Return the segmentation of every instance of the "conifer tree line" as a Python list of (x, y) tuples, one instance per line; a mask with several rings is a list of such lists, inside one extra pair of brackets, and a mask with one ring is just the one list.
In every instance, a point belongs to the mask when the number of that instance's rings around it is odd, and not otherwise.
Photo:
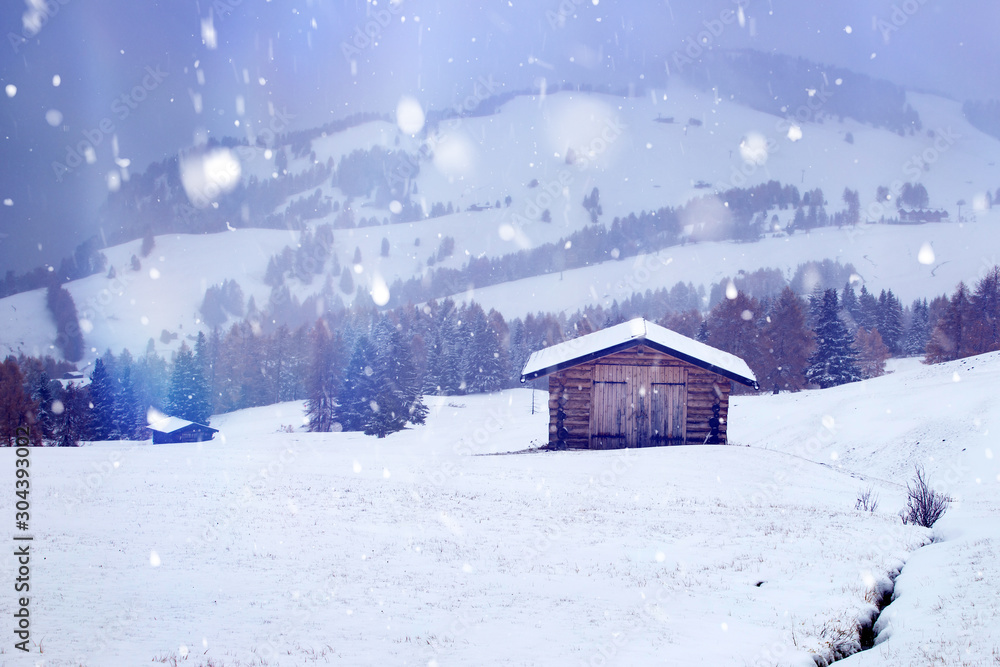
[[(804, 299), (785, 283), (775, 294), (776, 280), (766, 269), (712, 289), (714, 304), (706, 314), (699, 306), (709, 300), (704, 289), (680, 282), (670, 289), (634, 293), (619, 304), (590, 306), (570, 316), (539, 313), (508, 320), (495, 310), (487, 312), (475, 302), (459, 305), (450, 299), (380, 312), (374, 308), (354, 308), (327, 314), (292, 331), (287, 325), (267, 325), (262, 315), (195, 337), (193, 348), (184, 343), (169, 361), (155, 353), (152, 341), (142, 356), (107, 351), (92, 366), (89, 384), (56, 379), (75, 365), (47, 358), (7, 357), (0, 369), (0, 442), (12, 442), (17, 425), (30, 425), (37, 444), (72, 445), (84, 440), (148, 438), (149, 410), (205, 424), (212, 414), (287, 401), (304, 400), (309, 431), (357, 431), (380, 437), (424, 421), (427, 411), (423, 396), (490, 392), (518, 385), (519, 373), (530, 352), (640, 316), (745, 359), (766, 391), (796, 391), (809, 387), (824, 388), (880, 376), (889, 357), (925, 354), (927, 364), (1000, 350), (1000, 267), (992, 267), (972, 289), (961, 283), (951, 297), (917, 300), (905, 308), (890, 289), (877, 295), (848, 281), (840, 290), (821, 285)], [(833, 266), (826, 266), (826, 281), (841, 275)]]

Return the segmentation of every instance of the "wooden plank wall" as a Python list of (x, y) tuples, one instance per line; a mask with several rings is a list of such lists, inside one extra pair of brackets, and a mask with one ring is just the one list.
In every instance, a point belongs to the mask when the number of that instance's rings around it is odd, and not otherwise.
[(611, 437), (598, 442), (590, 443), (590, 422), (594, 367), (597, 363), (622, 365), (683, 367), (687, 369), (687, 392), (686, 427), (688, 444), (702, 444), (709, 438), (713, 404), (718, 398), (720, 405), (719, 440), (723, 445), (727, 440), (728, 409), (731, 381), (719, 375), (646, 347), (640, 346), (549, 375), (549, 443), (554, 446), (558, 439), (556, 429), (558, 402), (560, 394), (565, 394), (565, 426), (569, 432), (566, 444), (572, 448), (608, 448), (624, 446)]

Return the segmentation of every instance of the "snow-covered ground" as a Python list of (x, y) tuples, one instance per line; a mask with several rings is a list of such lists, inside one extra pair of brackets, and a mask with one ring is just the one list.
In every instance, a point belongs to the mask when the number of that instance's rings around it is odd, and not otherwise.
[[(955, 504), (934, 527), (931, 536), (934, 543), (913, 553), (896, 583), (895, 600), (884, 612), (877, 627), (880, 643), (872, 650), (849, 658), (844, 665), (996, 665), (1000, 660), (1000, 589), (995, 574), (1000, 561), (1000, 465), (996, 431), (1000, 420), (1000, 403), (994, 393), (1000, 382), (1000, 352), (934, 366), (923, 366), (913, 359), (897, 361), (891, 375), (864, 383), (792, 395), (735, 398), (730, 438), (805, 458), (854, 474), (866, 485), (905, 485), (912, 477), (915, 464), (925, 467), (933, 487), (954, 497)], [(883, 494), (881, 505), (887, 512), (900, 507)], [(876, 544), (895, 542), (897, 525)]]
[[(97, 443), (71, 450), (32, 450), (32, 640), (40, 644), (39, 665), (191, 664), (196, 665), (405, 664), (608, 664), (803, 665), (851, 632), (879, 580), (905, 562), (893, 603), (882, 616), (880, 645), (844, 663), (892, 665), (993, 664), (1000, 646), (996, 501), (1000, 475), (990, 431), (1000, 419), (1000, 353), (935, 367), (904, 360), (885, 378), (828, 390), (734, 399), (730, 431), (734, 446), (494, 455), (536, 447), (545, 437), (546, 416), (524, 388), (493, 395), (433, 398), (428, 424), (380, 440), (360, 434), (304, 434), (301, 402), (258, 408), (213, 418), (222, 433), (210, 443), (152, 446), (147, 443)], [(902, 525), (897, 517), (914, 462), (925, 465), (934, 483), (958, 501), (933, 531)], [(857, 493), (870, 486), (880, 495), (878, 512), (856, 511)], [(0, 663), (21, 665), (9, 643), (0, 648)], [(12, 452), (6, 449), (0, 465), (13, 470)], [(4, 570), (12, 572), (13, 556), (5, 554)]]

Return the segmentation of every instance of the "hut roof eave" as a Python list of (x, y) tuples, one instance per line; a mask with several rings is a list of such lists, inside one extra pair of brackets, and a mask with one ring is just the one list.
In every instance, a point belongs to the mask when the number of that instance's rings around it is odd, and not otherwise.
[(722, 351), (640, 318), (630, 321), (531, 353), (522, 371), (520, 381), (524, 382), (641, 345), (646, 346), (755, 389), (759, 388), (756, 378), (744, 360), (729, 353)]

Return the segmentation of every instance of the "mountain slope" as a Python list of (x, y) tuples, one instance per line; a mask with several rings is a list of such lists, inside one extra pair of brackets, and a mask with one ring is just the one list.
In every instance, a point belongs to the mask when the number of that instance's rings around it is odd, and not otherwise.
[[(555, 241), (592, 224), (581, 202), (595, 187), (600, 191), (601, 225), (633, 212), (683, 204), (693, 197), (775, 179), (803, 190), (822, 187), (830, 211), (837, 211), (844, 186), (861, 192), (862, 218), (896, 214), (894, 205), (881, 209), (872, 202), (876, 188), (919, 177), (929, 190), (931, 206), (949, 208), (964, 200), (963, 217), (980, 220), (976, 224), (815, 230), (810, 234), (752, 244), (703, 243), (661, 250), (657, 259), (613, 261), (555, 276), (543, 276), (475, 291), (473, 297), (511, 317), (535, 310), (572, 311), (583, 305), (625, 297), (633, 290), (669, 286), (680, 280), (704, 285), (742, 270), (773, 266), (787, 270), (806, 260), (832, 258), (852, 263), (873, 289), (892, 287), (905, 300), (950, 291), (958, 280), (974, 281), (981, 264), (991, 267), (996, 215), (986, 207), (1000, 143), (968, 125), (957, 103), (926, 95), (909, 95), (933, 135), (902, 136), (849, 121), (837, 122), (812, 110), (790, 135), (790, 122), (675, 84), (638, 99), (577, 92), (513, 98), (494, 115), (443, 120), (417, 138), (384, 121), (372, 121), (311, 141), (311, 150), (286, 160), (292, 176), (360, 149), (382, 146), (420, 156), (419, 171), (408, 185), (411, 199), (428, 211), (436, 203), (457, 205), (457, 213), (413, 222), (335, 230), (333, 251), (340, 266), (351, 266), (363, 293), (440, 268), (459, 268), (476, 256), (495, 257)], [(262, 281), (269, 257), (298, 242), (298, 232), (241, 229), (221, 234), (198, 236), (163, 235), (138, 273), (128, 267), (139, 241), (104, 250), (118, 278), (96, 275), (67, 284), (83, 317), (86, 345), (95, 350), (144, 349), (151, 338), (162, 353), (204, 328), (198, 312), (205, 289), (232, 278), (262, 309), (271, 290)], [(41, 291), (3, 299), (0, 308), (11, 316), (0, 338), (0, 350), (33, 353), (49, 351), (55, 329), (40, 307)], [(269, 151), (250, 149), (240, 165), (243, 181), (276, 172), (277, 154), (292, 155), (291, 146)], [(690, 234), (726, 218), (726, 202), (709, 198), (682, 221)], [(356, 217), (392, 218), (391, 210), (360, 197), (351, 203)], [(286, 282), (300, 300), (323, 289), (322, 274), (307, 285), (291, 277)], [(454, 239), (456, 252), (429, 267), (428, 259), (446, 236)], [(329, 181), (318, 188), (321, 198), (343, 206), (349, 200)], [(927, 268), (912, 259), (926, 241), (933, 245), (939, 257)], [(782, 227), (792, 219), (793, 210), (772, 210)], [(313, 227), (337, 217), (332, 213), (308, 224)], [(380, 257), (383, 238), (389, 243), (388, 257)], [(179, 338), (159, 342), (164, 329)], [(362, 262), (353, 266), (354, 248), (360, 249)], [(552, 223), (539, 221), (548, 208)], [(568, 149), (573, 149), (573, 164), (567, 164)]]

